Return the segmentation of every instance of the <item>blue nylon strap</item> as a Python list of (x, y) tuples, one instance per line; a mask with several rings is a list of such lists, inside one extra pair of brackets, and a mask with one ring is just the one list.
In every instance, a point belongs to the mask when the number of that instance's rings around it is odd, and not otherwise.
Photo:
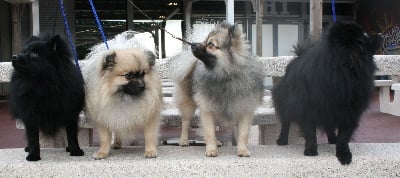
[(77, 66), (79, 71), (80, 71), (80, 66), (79, 66), (77, 53), (75, 47), (73, 43), (71, 34), (70, 29), (69, 27), (67, 18), (64, 8), (63, 0), (59, 0), (59, 4), (61, 8), (62, 14), (64, 19), (64, 23), (66, 31), (68, 37), (68, 41), (71, 47), (73, 54), (76, 65)]
[(107, 43), (107, 40), (104, 33), (102, 26), (97, 14), (96, 10), (92, 1), (93, 0), (89, 0), (90, 6), (91, 4), (92, 11), (97, 23), (99, 31), (100, 31), (103, 41), (105, 44), (107, 49), (109, 49), (109, 47)]
[(335, 4), (335, 0), (331, 0), (331, 5), (332, 13), (333, 21), (336, 22), (336, 13)]

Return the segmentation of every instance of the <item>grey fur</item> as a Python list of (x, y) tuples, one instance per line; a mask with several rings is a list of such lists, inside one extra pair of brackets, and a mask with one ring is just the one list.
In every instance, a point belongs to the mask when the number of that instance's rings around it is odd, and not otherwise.
[(192, 80), (192, 86), (187, 86), (192, 88), (193, 94), (198, 93), (210, 100), (213, 108), (218, 114), (217, 119), (226, 119), (223, 121), (229, 121), (236, 116), (245, 110), (248, 111), (252, 111), (260, 104), (263, 93), (263, 77), (261, 69), (255, 59), (249, 56), (247, 64), (239, 66), (235, 72), (229, 73), (224, 73), (220, 71), (209, 70), (200, 62), (197, 63)]
[[(182, 114), (182, 132), (180, 145), (184, 146), (188, 146), (188, 126), (196, 106), (200, 109), (202, 124), (205, 130), (206, 150), (206, 156), (217, 156), (214, 130), (215, 122), (220, 125), (239, 125), (238, 148), (238, 156), (249, 156), (250, 153), (247, 148), (247, 138), (250, 126), (252, 122), (255, 109), (261, 104), (264, 89), (263, 82), (264, 77), (261, 63), (257, 61), (255, 56), (251, 54), (249, 44), (244, 40), (243, 33), (235, 26), (224, 23), (217, 26), (214, 31), (210, 32), (207, 39), (202, 43), (197, 43), (192, 45), (192, 54), (184, 53), (171, 59), (172, 65), (176, 71), (173, 71), (175, 76), (176, 86), (176, 100)], [(184, 64), (178, 67), (177, 64)]]

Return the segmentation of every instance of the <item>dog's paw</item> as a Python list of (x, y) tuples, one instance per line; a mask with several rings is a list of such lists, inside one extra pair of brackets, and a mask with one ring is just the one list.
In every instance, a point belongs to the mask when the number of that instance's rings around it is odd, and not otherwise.
[(242, 150), (238, 150), (238, 152), (237, 152), (239, 157), (249, 157), (250, 155), (250, 151), (248, 149), (244, 149)]
[(284, 139), (280, 138), (276, 141), (277, 145), (281, 146), (286, 145), (288, 145), (288, 139)]
[(70, 152), (70, 156), (83, 156), (84, 155), (84, 151), (82, 149), (78, 148), (79, 149), (74, 149), (70, 150), (72, 149), (67, 149), (68, 152)]
[(100, 160), (108, 157), (109, 154), (107, 153), (97, 152), (92, 155), (92, 157), (96, 160)]
[(182, 139), (179, 141), (179, 145), (183, 147), (185, 147), (189, 146), (189, 141), (186, 139)]
[(149, 151), (145, 151), (144, 157), (147, 158), (156, 158), (157, 156), (157, 151), (155, 150), (151, 150)]
[(206, 150), (206, 153), (205, 153), (207, 157), (216, 157), (218, 155), (218, 151), (215, 149), (216, 150), (212, 149), (214, 150)]
[(317, 150), (312, 148), (306, 148), (304, 151), (304, 155), (307, 156), (317, 156), (318, 154)]
[(112, 149), (121, 149), (122, 148), (121, 144), (113, 143), (111, 146)]
[(41, 160), (41, 159), (40, 155), (34, 154), (29, 154), (26, 158), (27, 161), (36, 161)]
[(25, 147), (24, 150), (25, 152), (29, 152), (30, 151), (29, 147)]
[(350, 164), (352, 160), (352, 154), (349, 150), (348, 152), (338, 152), (337, 151), (336, 156), (341, 164), (344, 165)]

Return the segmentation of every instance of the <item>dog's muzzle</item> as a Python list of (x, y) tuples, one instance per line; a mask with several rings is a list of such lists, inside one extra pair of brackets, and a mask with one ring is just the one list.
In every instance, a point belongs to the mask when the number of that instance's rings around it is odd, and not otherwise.
[(206, 46), (201, 43), (192, 43), (191, 47), (193, 55), (202, 61), (204, 61), (203, 62), (207, 68), (212, 70), (215, 67), (217, 58), (216, 56), (210, 53), (206, 50)]
[(126, 94), (130, 95), (137, 96), (141, 94), (145, 91), (145, 86), (144, 82), (140, 81), (132, 81), (130, 82), (122, 86), (121, 85), (120, 91)]

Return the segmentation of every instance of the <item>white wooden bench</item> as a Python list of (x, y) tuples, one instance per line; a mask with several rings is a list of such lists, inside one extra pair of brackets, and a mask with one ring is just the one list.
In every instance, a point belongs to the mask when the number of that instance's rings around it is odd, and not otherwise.
[[(279, 123), (275, 115), (275, 112), (270, 99), (270, 92), (266, 92), (263, 105), (259, 107), (256, 111), (253, 125), (257, 125), (259, 128), (259, 144), (274, 144), (279, 132)], [(168, 64), (168, 59), (161, 59), (156, 62), (159, 69), (159, 74), (162, 79), (165, 108), (162, 112), (162, 127), (180, 127), (181, 123), (180, 114), (177, 108), (175, 107), (172, 95), (173, 91), (173, 83), (168, 79), (169, 70), (171, 69)], [(395, 92), (393, 103), (389, 100), (381, 99), (381, 111), (392, 114), (399, 114), (400, 106), (400, 84), (392, 84), (393, 80), (391, 81), (377, 81), (376, 84), (380, 89), (380, 97), (384, 98), (388, 93), (388, 87), (391, 87)], [(280, 56), (278, 57), (260, 57), (259, 59), (263, 64), (265, 75), (273, 77), (280, 77), (284, 75), (286, 66), (293, 57), (291, 56)], [(400, 55), (378, 55), (374, 58), (378, 67), (377, 75), (400, 76)], [(79, 141), (82, 146), (91, 146), (93, 136), (92, 129), (93, 127), (89, 119), (82, 114), (80, 124)], [(41, 138), (41, 147), (64, 147), (66, 142), (65, 139), (64, 132), (61, 132), (58, 136), (53, 139), (47, 138)], [(9, 82), (12, 70), (11, 62), (0, 62), (0, 83)], [(291, 135), (289, 137), (289, 142), (294, 143), (302, 142), (298, 128), (292, 127)], [(192, 120), (192, 126), (195, 127), (199, 126), (199, 119), (196, 115)], [(17, 128), (23, 129), (23, 125), (17, 122)], [(80, 61), (81, 65), (85, 65), (85, 61)], [(392, 108), (390, 109), (384, 110), (387, 108)]]
[[(392, 114), (393, 115), (400, 116), (400, 89), (399, 76), (389, 76), (392, 78), (389, 80), (376, 80), (375, 82), (376, 86), (380, 88), (379, 95), (380, 107), (380, 111), (384, 113)], [(393, 100), (391, 98), (391, 89), (394, 93)]]

